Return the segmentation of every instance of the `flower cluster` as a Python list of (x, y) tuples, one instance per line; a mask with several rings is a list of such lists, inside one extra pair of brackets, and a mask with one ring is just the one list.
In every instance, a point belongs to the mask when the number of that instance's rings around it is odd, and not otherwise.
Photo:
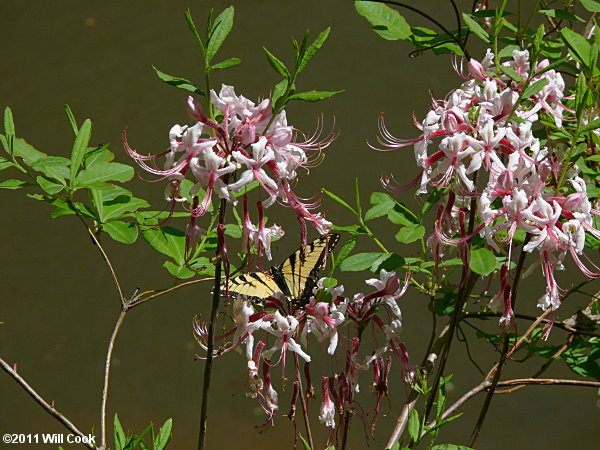
[[(592, 215), (600, 213), (593, 209), (586, 195), (586, 183), (578, 174), (577, 167), (569, 165), (535, 135), (534, 128), (542, 112), (560, 128), (564, 121), (571, 120), (574, 112), (565, 105), (565, 84), (560, 74), (549, 68), (548, 59), (531, 66), (528, 52), (515, 50), (510, 61), (502, 63), (502, 69), (494, 65), (495, 57), (489, 49), (482, 61), (470, 60), (463, 86), (450, 92), (444, 100), (432, 100), (432, 106), (422, 123), (414, 122), (422, 132), (418, 138), (409, 140), (394, 138), (380, 119), (379, 142), (389, 150), (413, 144), (417, 163), (421, 170), (418, 177), (406, 186), (399, 186), (392, 177), (384, 180), (388, 188), (399, 191), (419, 184), (418, 193), (426, 193), (429, 186), (449, 189), (448, 201), (445, 207), (440, 207), (434, 233), (428, 241), (438, 260), (441, 244), (458, 245), (466, 243), (477, 233), (484, 237), (488, 246), (498, 252), (507, 251), (509, 268), (514, 237), (518, 230), (526, 234), (524, 252), (538, 251), (540, 264), (547, 281), (547, 291), (538, 301), (539, 308), (556, 310), (560, 304), (560, 289), (554, 278), (554, 270), (563, 268), (562, 260), (568, 251), (585, 276), (592, 277), (600, 275), (583, 264), (580, 257), (583, 251), (586, 231), (600, 238), (600, 234), (593, 226)], [(492, 300), (491, 306), (494, 310), (505, 306), (504, 325), (511, 323), (510, 296), (506, 272), (503, 268), (501, 275), (501, 293)], [(470, 232), (465, 225), (465, 215), (476, 213)], [(437, 137), (440, 143), (432, 145)]]
[[(144, 156), (130, 147), (123, 131), (123, 141), (126, 151), (142, 168), (168, 182), (165, 195), (173, 213), (176, 204), (191, 201), (190, 213), (191, 219), (187, 229), (188, 250), (196, 243), (201, 233), (195, 219), (206, 214), (209, 209), (213, 195), (236, 204), (236, 194), (245, 190), (255, 180), (267, 195), (265, 200), (259, 202), (260, 225), (256, 227), (250, 223), (246, 204), (243, 232), (247, 242), (251, 242), (270, 258), (270, 239), (282, 236), (283, 231), (275, 225), (265, 229), (262, 214), (263, 209), (276, 202), (292, 207), (297, 214), (302, 227), (302, 242), (306, 242), (306, 222), (311, 222), (322, 235), (332, 227), (322, 214), (310, 212), (317, 204), (307, 202), (297, 196), (292, 189), (299, 168), (308, 168), (312, 162), (319, 159), (322, 149), (328, 146), (336, 136), (332, 134), (319, 142), (320, 126), (314, 135), (303, 142), (297, 142), (294, 128), (287, 124), (286, 114), (283, 110), (274, 117), (271, 102), (268, 98), (257, 104), (241, 96), (236, 95), (233, 87), (223, 85), (219, 93), (211, 92), (211, 103), (219, 112), (215, 120), (209, 118), (195, 99), (188, 97), (187, 112), (192, 119), (198, 121), (192, 126), (174, 125), (169, 132), (170, 146), (166, 151), (157, 155)], [(190, 191), (192, 199), (188, 199), (181, 193), (181, 183), (188, 175), (193, 179), (194, 184)], [(157, 167), (156, 161), (164, 156), (163, 170)]]
[[(416, 380), (416, 369), (408, 362), (408, 355), (399, 335), (402, 328), (401, 313), (397, 301), (405, 292), (408, 286), (408, 279), (402, 284), (396, 273), (381, 270), (380, 278), (365, 281), (376, 289), (370, 294), (358, 293), (352, 298), (343, 297), (344, 286), (324, 287), (322, 278), (318, 283), (308, 305), (300, 306), (288, 301), (282, 294), (276, 293), (259, 305), (242, 296), (234, 300), (232, 318), (234, 327), (219, 339), (230, 338), (231, 342), (214, 351), (216, 355), (245, 347), (248, 375), (248, 396), (258, 400), (271, 421), (275, 412), (279, 408), (277, 392), (271, 382), (270, 372), (274, 366), (281, 365), (283, 379), (285, 379), (285, 366), (290, 352), (294, 353), (295, 375), (295, 390), (300, 383), (299, 359), (303, 360), (305, 395), (312, 397), (316, 396), (311, 380), (309, 344), (311, 335), (319, 344), (319, 351), (325, 348), (328, 355), (335, 355), (341, 352), (343, 364), (338, 367), (338, 358), (332, 358), (334, 372), (321, 377), (322, 400), (318, 419), (328, 427), (335, 428), (336, 413), (343, 420), (344, 413), (354, 407), (354, 394), (359, 392), (359, 372), (372, 368), (374, 373), (372, 386), (377, 398), (373, 422), (377, 417), (380, 396), (387, 394), (387, 379), (391, 365), (389, 354), (395, 356), (400, 364), (404, 381), (409, 384)], [(200, 318), (195, 318), (195, 331), (199, 344), (206, 351), (207, 332)], [(363, 331), (372, 326), (371, 338), (375, 340), (375, 349), (367, 352)], [(298, 392), (292, 397), (292, 417), (295, 409)], [(345, 334), (340, 336), (343, 324)]]

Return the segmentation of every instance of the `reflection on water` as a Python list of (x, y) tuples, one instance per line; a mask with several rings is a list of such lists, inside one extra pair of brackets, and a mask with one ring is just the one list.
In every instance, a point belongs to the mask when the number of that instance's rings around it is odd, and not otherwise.
[[(69, 125), (62, 115), (63, 103), (69, 103), (80, 120), (90, 116), (94, 122), (93, 143), (112, 142), (119, 161), (128, 162), (119, 149), (119, 132), (127, 125), (129, 137), (139, 150), (153, 153), (166, 147), (168, 130), (173, 123), (185, 123), (184, 94), (159, 82), (150, 68), (151, 63), (169, 73), (199, 80), (199, 56), (182, 15), (187, 6), (202, 24), (209, 5), (221, 10), (228, 2), (110, 2), (65, 0), (56, 2), (31, 1), (0, 4), (0, 44), (3, 66), (0, 100), (13, 108), (18, 134), (48, 154), (68, 156), (72, 141)], [(244, 62), (215, 80), (235, 84), (237, 91), (251, 98), (264, 94), (278, 80), (262, 54), (263, 44), (278, 55), (291, 55), (290, 36), (301, 36), (307, 26), (316, 31), (332, 26), (330, 39), (300, 82), (299, 89), (346, 89), (345, 93), (320, 104), (294, 104), (287, 109), (290, 122), (300, 129), (311, 131), (321, 110), (327, 122), (333, 115), (342, 133), (323, 162), (299, 189), (309, 196), (321, 185), (350, 198), (354, 176), (359, 176), (364, 193), (380, 189), (379, 176), (392, 170), (400, 180), (413, 175), (412, 150), (390, 154), (370, 151), (363, 142), (374, 135), (378, 113), (385, 111), (389, 127), (399, 136), (415, 135), (410, 116), (414, 109), (420, 117), (428, 106), (428, 88), (440, 97), (460, 81), (446, 60), (428, 55), (408, 61), (409, 45), (380, 40), (354, 12), (350, 2), (282, 2), (249, 0), (236, 3), (236, 25), (222, 52), (223, 57), (239, 56)], [(22, 198), (22, 192), (0, 192), (6, 213), (1, 216), (4, 278), (1, 289), (0, 355), (9, 361), (18, 361), (20, 374), (84, 430), (98, 429), (103, 359), (119, 306), (109, 275), (79, 224), (70, 218), (49, 219), (47, 206)], [(168, 416), (174, 419), (173, 448), (192, 448), (196, 446), (202, 367), (193, 357), (197, 349), (190, 330), (193, 314), (208, 312), (208, 286), (195, 286), (130, 312), (115, 348), (109, 414), (117, 412), (126, 429), (141, 431), (150, 420), (160, 425)], [(585, 389), (532, 387), (496, 399), (478, 448), (572, 448), (593, 448), (600, 437), (596, 399)], [(293, 431), (286, 418), (278, 418), (276, 429), (258, 430), (264, 416), (244, 394), (245, 368), (241, 358), (229, 354), (217, 361), (209, 425), (209, 448), (289, 448)], [(162, 259), (141, 243), (128, 247), (106, 242), (126, 292), (170, 286), (171, 280), (161, 267)], [(0, 377), (2, 432), (64, 432), (61, 428), (4, 375)], [(425, 348), (429, 321), (424, 300), (412, 292), (402, 299), (407, 347), (416, 360)], [(455, 358), (448, 370), (455, 371), (453, 397), (480, 381), (479, 373), (467, 360), (464, 344), (454, 343)], [(384, 403), (374, 448), (381, 448), (405, 393), (398, 388), (390, 393), (391, 409)], [(274, 219), (289, 231), (274, 251), (277, 259), (286, 255), (297, 245), (296, 218), (284, 211)], [(464, 442), (481, 400), (469, 404), (461, 422), (441, 437), (442, 441)], [(157, 207), (162, 206), (161, 187), (137, 181), (133, 189), (138, 196), (154, 198)], [(365, 447), (364, 432), (357, 419), (351, 435), (352, 449)], [(326, 203), (331, 221), (348, 224), (350, 217)], [(485, 370), (496, 356), (470, 349)], [(348, 292), (361, 288), (362, 282), (340, 276)], [(523, 290), (523, 297), (538, 297), (537, 280)], [(548, 376), (569, 376), (569, 372), (557, 363)], [(538, 367), (532, 363), (528, 369), (511, 367), (507, 373), (531, 373)], [(286, 414), (290, 388), (282, 397), (282, 414)], [(576, 307), (567, 305), (566, 318)], [(408, 193), (402, 200), (415, 204)]]

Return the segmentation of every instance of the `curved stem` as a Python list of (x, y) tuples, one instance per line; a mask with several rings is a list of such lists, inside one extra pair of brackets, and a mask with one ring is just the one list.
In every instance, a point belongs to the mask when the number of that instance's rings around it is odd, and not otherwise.
[[(216, 256), (218, 261), (215, 268), (215, 272), (211, 314), (208, 328), (207, 345), (207, 355), (204, 372), (203, 383), (201, 411), (199, 436), (198, 443), (198, 449), (202, 450), (205, 448), (209, 392), (212, 371), (214, 346), (214, 333), (220, 299), (221, 275), (223, 263), (220, 252), (221, 250), (221, 243), (219, 242)], [(226, 199), (221, 199), (219, 211), (219, 224), (224, 224), (225, 217), (226, 203)], [(227, 173), (224, 178), (224, 182), (227, 183)]]
[(126, 315), (128, 308), (124, 306), (115, 324), (113, 332), (109, 341), (105, 364), (104, 382), (102, 395), (101, 412), (101, 448), (107, 448), (106, 443), (106, 413), (110, 373), (110, 369), (112, 357), (112, 354), (116, 338)]
[[(460, 319), (464, 306), (474, 286), (477, 279), (476, 274), (470, 269), (467, 263), (463, 268), (460, 285), (455, 305), (455, 309), (449, 323), (449, 329), (448, 338), (441, 353), (439, 364), (426, 405), (424, 416), (426, 421), (428, 418), (436, 398), (440, 380), (443, 374), (454, 336), (457, 324)], [(469, 217), (467, 236), (472, 236), (475, 225), (477, 202), (477, 197), (472, 197), (470, 202)], [(479, 181), (479, 174), (476, 172), (473, 179), (474, 186), (477, 188)], [(470, 246), (468, 250), (470, 253)]]
[(295, 353), (296, 379), (298, 382), (299, 394), (302, 412), (306, 430), (308, 443), (311, 449), (315, 448), (314, 446), (311, 428), (309, 419), (308, 414), (308, 408), (306, 402), (306, 397), (303, 388), (302, 380), (300, 374), (298, 353)]
[[(419, 395), (418, 391), (411, 390), (395, 426), (389, 438), (385, 448), (392, 448), (396, 442), (398, 442), (406, 427), (410, 414), (414, 408)], [(449, 324), (444, 327), (426, 355), (421, 365), (428, 372), (433, 366), (438, 358), (438, 355), (442, 349), (449, 335)]]
[(10, 375), (42, 408), (74, 434), (87, 440), (82, 440), (82, 444), (88, 448), (92, 449), (96, 448), (93, 445), (87, 442), (88, 436), (84, 435), (78, 428), (63, 415), (59, 411), (55, 409), (54, 404), (50, 405), (20, 376), (13, 367), (0, 358), (0, 365), (4, 371)]
[[(135, 297), (134, 302), (129, 307), (132, 308), (140, 305), (152, 299), (168, 293), (178, 289), (185, 286), (194, 284), (206, 281), (214, 280), (214, 277), (208, 277), (206, 278), (198, 279), (185, 282), (176, 285), (166, 289), (155, 290), (151, 290), (143, 292), (139, 294)], [(148, 297), (142, 297), (146, 295)]]
[(379, 3), (388, 4), (404, 8), (412, 11), (420, 15), (433, 23), (452, 38), (463, 51), (468, 60), (469, 58), (468, 51), (464, 47), (464, 43), (442, 24), (433, 17), (426, 13), (410, 5), (402, 3), (397, 1), (389, 0), (374, 0)]
[[(520, 386), (533, 385), (563, 385), (570, 386), (593, 387), (600, 387), (600, 382), (595, 381), (560, 379), (525, 378), (523, 379), (515, 379), (503, 381), (499, 381), (497, 384), (498, 387)], [(451, 416), (455, 411), (476, 395), (489, 387), (491, 383), (484, 381), (467, 392), (445, 411), (440, 420), (444, 420)], [(495, 394), (500, 394), (511, 393), (507, 391), (496, 391)], [(437, 422), (432, 422), (428, 424), (429, 427), (434, 426)]]
[[(466, 393), (453, 404), (445, 410), (440, 419), (440, 420), (444, 420), (449, 417), (463, 404), (479, 392), (491, 386), (492, 378), (496, 372), (498, 364), (497, 362), (490, 370), (482, 382)], [(552, 311), (547, 311), (539, 317), (528, 329), (525, 333), (506, 354), (506, 358), (510, 358), (529, 338), (529, 337), (540, 323), (544, 321), (546, 317)], [(432, 426), (436, 424), (436, 421), (432, 421), (428, 426)], [(502, 381), (497, 384), (501, 385)]]
[[(467, 446), (472, 447), (478, 436), (488, 411), (495, 390), (500, 378), (502, 369), (507, 357), (510, 338), (507, 332), (504, 338), (503, 345), (500, 358), (497, 364), (495, 372), (493, 376), (490, 388), (487, 393), (475, 426), (469, 439)], [(518, 285), (526, 257), (526, 253), (524, 249), (532, 235), (527, 234), (523, 243), (519, 257), (512, 284), (510, 302), (513, 310), (516, 302)]]

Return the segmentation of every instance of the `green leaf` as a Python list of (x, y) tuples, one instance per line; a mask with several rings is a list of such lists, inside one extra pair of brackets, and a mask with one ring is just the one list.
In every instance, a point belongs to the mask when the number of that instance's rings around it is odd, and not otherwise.
[(304, 450), (312, 450), (309, 444), (306, 439), (301, 435), (303, 434), (299, 434), (299, 438), (304, 448)]
[(37, 176), (36, 180), (40, 187), (47, 193), (51, 195), (57, 194), (59, 192), (64, 189), (64, 185), (59, 183), (54, 180), (44, 176)]
[(108, 181), (117, 181), (124, 182), (130, 180), (134, 175), (134, 170), (131, 166), (124, 164), (112, 162), (105, 162), (96, 164), (95, 164), (88, 168), (81, 171), (78, 175), (75, 181), (75, 187), (80, 188), (93, 185), (93, 184)]
[(483, 29), (479, 23), (474, 20), (471, 16), (465, 13), (462, 13), (462, 17), (465, 23), (469, 29), (473, 33), (486, 43), (489, 44), (491, 41), (488, 33)]
[(157, 435), (153, 441), (154, 450), (164, 450), (166, 447), (172, 436), (171, 432), (172, 428), (172, 418), (168, 418), (159, 430)]
[(288, 85), (288, 80), (282, 80), (282, 81), (276, 84), (273, 90), (271, 98), (272, 102), (273, 105), (277, 104), (278, 100), (284, 95), (287, 89)]
[(315, 102), (329, 98), (337, 94), (344, 92), (344, 90), (332, 91), (320, 91), (313, 90), (294, 94), (288, 97), (289, 100), (300, 100), (310, 102)]
[(5, 180), (1, 182), (0, 183), (0, 189), (4, 189), (15, 190), (23, 187), (30, 186), (36, 186), (35, 184), (29, 183), (21, 180), (13, 179), (8, 179), (10, 180)]
[(166, 261), (163, 265), (169, 272), (172, 275), (178, 279), (188, 279), (193, 277), (197, 274), (195, 272), (189, 269), (184, 265), (180, 265), (176, 264), (171, 261)]
[(70, 163), (70, 159), (60, 157), (47, 156), (49, 157), (43, 157), (38, 159), (29, 166), (35, 170), (43, 173), (50, 178), (54, 178), (62, 184), (65, 185), (65, 179), (71, 175), (68, 167)]
[(580, 0), (580, 2), (583, 6), (586, 9), (591, 12), (600, 12), (600, 5), (597, 1), (591, 0)]
[(548, 78), (543, 78), (539, 80), (538, 80), (534, 83), (528, 86), (523, 93), (522, 97), (523, 99), (527, 99), (541, 91), (548, 82)]
[[(100, 218), (104, 222), (121, 216), (127, 212), (134, 212), (141, 208), (145, 208), (150, 206), (146, 200), (129, 196), (120, 195), (102, 205), (103, 213)], [(106, 197), (103, 198), (106, 202)]]
[(118, 418), (118, 414), (115, 414), (114, 421), (114, 442), (116, 450), (124, 450), (127, 440), (124, 431)]
[(340, 269), (343, 271), (359, 271), (369, 269), (382, 255), (386, 255), (385, 253), (375, 252), (370, 252), (368, 253), (359, 253), (351, 256), (345, 259), (340, 265)]
[(583, 22), (584, 20), (580, 17), (570, 12), (563, 9), (546, 9), (538, 11), (539, 13), (547, 16), (557, 18), (563, 20), (574, 21), (578, 21)]
[(234, 15), (234, 7), (230, 6), (223, 11), (215, 20), (214, 25), (210, 33), (210, 36), (206, 45), (206, 50), (205, 59), (208, 65), (216, 54), (233, 27)]
[[(600, 119), (596, 119), (584, 127), (583, 126), (579, 132), (584, 133), (600, 128)], [(589, 160), (593, 158), (585, 158)], [(597, 156), (599, 155), (594, 155)]]
[(553, 70), (559, 67), (563, 64), (570, 60), (568, 59), (570, 58), (564, 58), (550, 64), (537, 72), (535, 72), (534, 77), (536, 77), (550, 70)]
[(238, 239), (242, 237), (242, 229), (239, 225), (233, 224), (226, 224), (225, 227), (225, 234), (232, 237), (236, 239)]
[(218, 63), (207, 67), (207, 70), (211, 71), (213, 70), (217, 70), (224, 69), (237, 65), (241, 63), (241, 60), (238, 58), (230, 58)]
[(79, 129), (77, 125), (76, 120), (72, 111), (69, 105), (65, 103), (65, 110), (69, 123), (71, 126), (75, 135), (76, 136), (77, 136)]
[(479, 248), (481, 249), (472, 250), (470, 254), (469, 268), (474, 272), (485, 277), (495, 270), (496, 264), (496, 258), (493, 252), (485, 248)]
[(583, 111), (585, 107), (585, 99), (587, 95), (588, 88), (585, 75), (583, 72), (579, 72), (576, 81), (575, 103), (576, 117), (581, 118)]
[(502, 73), (507, 76), (513, 81), (517, 83), (521, 83), (524, 81), (517, 73), (512, 67), (506, 66), (501, 66), (503, 65), (499, 66), (499, 67)]
[(418, 412), (416, 409), (413, 409), (410, 414), (407, 428), (409, 435), (414, 442), (418, 443), (420, 436), (420, 422)]
[(415, 225), (415, 223), (412, 218), (413, 217), (408, 217), (398, 205), (395, 205), (393, 209), (387, 215), (388, 220), (393, 223), (399, 225), (407, 226), (411, 226)]
[(133, 222), (125, 222), (117, 220), (112, 221), (102, 225), (103, 230), (107, 232), (114, 240), (126, 244), (131, 244), (135, 242), (137, 238), (138, 234), (138, 230), (136, 224)]
[(365, 222), (366, 221), (379, 217), (386, 215), (393, 210), (395, 205), (396, 205), (396, 201), (387, 194), (379, 192), (375, 192), (371, 194), (370, 201), (372, 208), (366, 211), (364, 218)]
[(356, 207), (357, 215), (359, 219), (362, 217), (362, 209), (360, 195), (359, 181), (357, 176), (357, 178), (355, 178), (355, 203)]
[[(194, 274), (214, 276), (215, 272), (215, 267), (211, 259), (204, 257), (198, 257), (189, 262), (189, 266), (195, 270)], [(205, 245), (205, 248), (208, 248), (208, 245)], [(216, 243), (214, 247), (216, 249)]]
[(21, 138), (16, 138), (14, 141), (14, 150), (13, 152), (14, 156), (21, 157), (26, 164), (29, 165), (33, 163), (39, 159), (48, 156), (42, 152), (37, 150), (31, 145)]
[(444, 190), (440, 188), (435, 188), (429, 196), (425, 202), (422, 207), (421, 214), (421, 220), (417, 222), (420, 223), (430, 210), (438, 203), (441, 198), (443, 194)]
[(185, 11), (184, 15), (189, 28), (195, 38), (197, 43), (203, 54), (205, 53), (205, 47), (203, 42), (199, 35), (196, 27), (192, 18), (190, 9), (189, 8)]
[(79, 130), (76, 136), (72, 149), (71, 156), (70, 179), (74, 180), (81, 165), (89, 143), (91, 137), (92, 125), (90, 119), (86, 119)]
[(371, 271), (377, 273), (382, 269), (384, 269), (389, 272), (394, 270), (401, 266), (405, 266), (405, 259), (402, 257), (394, 253), (382, 253), (379, 258), (374, 261), (370, 268)]
[(560, 32), (562, 40), (566, 44), (570, 51), (571, 55), (581, 63), (587, 66), (589, 64), (590, 50), (590, 45), (584, 37), (568, 28), (563, 28)]
[(15, 165), (10, 161), (2, 157), (0, 157), (0, 171), (13, 166)]
[(354, 234), (342, 245), (338, 253), (335, 257), (333, 266), (332, 271), (334, 271), (341, 265), (343, 261), (347, 259), (356, 245), (358, 237), (358, 235)]
[(406, 226), (400, 229), (396, 235), (395, 234), (395, 239), (400, 242), (405, 243), (410, 243), (416, 241), (420, 239), (424, 236), (425, 232), (425, 227), (421, 225), (417, 226)]
[(298, 75), (307, 65), (310, 61), (316, 54), (322, 46), (327, 38), (330, 32), (330, 26), (320, 33), (313, 43), (308, 47), (304, 53), (296, 70), (296, 75)]
[(94, 164), (102, 162), (109, 162), (114, 159), (114, 155), (108, 148), (108, 144), (104, 144), (94, 148), (88, 149), (84, 157), (83, 163), (83, 167), (86, 168)]
[(289, 81), (291, 79), (291, 75), (285, 64), (274, 55), (265, 47), (262, 47), (272, 68), (280, 75)]
[(512, 45), (508, 45), (501, 50), (499, 51), (498, 56), (500, 59), (508, 58), (512, 58), (513, 51), (516, 50), (521, 50), (519, 46), (518, 45), (510, 44)]
[(338, 283), (336, 279), (327, 277), (322, 280), (322, 284), (324, 288), (332, 288), (336, 286), (337, 286)]
[(406, 39), (411, 36), (411, 32), (410, 27), (404, 18), (397, 11), (382, 3), (367, 1), (354, 1), (356, 11), (362, 16), (366, 18), (372, 26), (373, 30), (382, 37), (387, 40), (393, 40)]
[(159, 78), (168, 84), (184, 90), (190, 92), (206, 97), (206, 95), (201, 89), (197, 87), (190, 81), (184, 78), (171, 76), (161, 71), (154, 66), (152, 66), (156, 73)]
[(168, 226), (163, 228), (155, 227), (148, 228), (147, 226), (141, 224), (142, 236), (147, 243), (158, 252), (172, 258), (181, 266), (184, 262), (185, 240), (185, 234), (179, 230)]
[(4, 111), (4, 131), (8, 146), (7, 152), (12, 154), (13, 149), (13, 145), (15, 138), (16, 134), (12, 111), (10, 107), (6, 107)]
[(358, 217), (358, 213), (347, 203), (342, 199), (336, 195), (329, 191), (324, 188), (320, 190), (333, 200), (335, 201), (349, 210), (355, 215)]

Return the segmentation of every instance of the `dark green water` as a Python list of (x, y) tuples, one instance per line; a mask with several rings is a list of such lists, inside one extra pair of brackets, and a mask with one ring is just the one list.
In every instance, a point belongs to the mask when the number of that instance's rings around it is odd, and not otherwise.
[[(142, 152), (156, 152), (166, 147), (168, 129), (175, 123), (187, 123), (184, 93), (161, 83), (150, 68), (151, 63), (166, 72), (198, 81), (200, 65), (195, 45), (182, 16), (187, 6), (202, 24), (210, 7), (220, 10), (232, 2), (52, 1), (24, 1), (0, 3), (0, 107), (12, 106), (18, 134), (47, 154), (68, 156), (73, 137), (62, 107), (68, 102), (80, 121), (89, 116), (94, 122), (93, 143), (111, 142), (118, 161), (130, 162), (120, 150), (120, 131), (127, 125), (130, 142)], [(342, 134), (329, 150), (325, 161), (303, 183), (301, 192), (311, 195), (322, 185), (350, 199), (354, 177), (359, 177), (365, 193), (380, 189), (379, 176), (392, 170), (401, 180), (414, 174), (412, 152), (380, 153), (369, 150), (364, 141), (375, 136), (377, 115), (384, 110), (388, 124), (397, 136), (408, 137), (417, 133), (410, 121), (413, 109), (420, 118), (427, 109), (429, 88), (439, 97), (460, 82), (446, 57), (424, 56), (410, 60), (408, 44), (384, 41), (373, 33), (348, 1), (288, 1), (249, 0), (233, 2), (237, 8), (234, 30), (221, 52), (222, 57), (241, 57), (243, 64), (215, 77), (214, 84), (225, 82), (236, 86), (236, 91), (252, 99), (266, 92), (278, 80), (263, 55), (262, 45), (284, 58), (291, 55), (290, 36), (301, 37), (307, 27), (317, 32), (332, 25), (330, 39), (301, 79), (299, 89), (346, 89), (345, 93), (318, 105), (294, 104), (288, 108), (288, 121), (298, 128), (311, 131), (321, 111), (328, 122), (334, 115)], [(0, 192), (2, 205), (0, 250), (3, 272), (0, 302), (0, 357), (19, 364), (19, 372), (47, 399), (85, 431), (99, 428), (99, 410), (106, 345), (119, 311), (119, 303), (106, 268), (78, 222), (72, 218), (49, 219), (47, 206), (24, 197), (21, 191)], [(198, 350), (190, 330), (194, 313), (208, 314), (208, 286), (187, 288), (129, 313), (115, 348), (109, 402), (109, 418), (117, 411), (125, 428), (140, 432), (150, 421), (161, 423), (170, 416), (174, 419), (173, 449), (196, 447), (201, 385), (202, 363), (192, 360)], [(495, 400), (477, 447), (491, 449), (598, 448), (600, 416), (594, 393), (587, 389), (531, 387)], [(207, 448), (290, 448), (292, 429), (286, 418), (278, 419), (276, 428), (261, 434), (254, 427), (264, 421), (257, 404), (243, 395), (246, 374), (243, 359), (233, 353), (216, 361)], [(170, 286), (171, 279), (161, 266), (163, 259), (141, 242), (132, 247), (106, 242), (126, 292)], [(4, 374), (0, 374), (0, 432), (45, 433), (65, 431)], [(426, 345), (429, 318), (423, 299), (409, 291), (402, 301), (407, 348), (417, 361)], [(480, 376), (466, 358), (464, 345), (456, 342), (450, 371), (455, 371), (453, 396), (458, 396), (480, 381)], [(442, 435), (440, 442), (465, 442), (482, 399), (469, 403), (459, 423)], [(381, 418), (373, 448), (382, 448), (405, 394), (394, 389), (389, 414)], [(289, 236), (274, 249), (276, 258), (284, 258), (296, 245), (295, 217), (285, 210), (275, 220), (286, 226)], [(133, 190), (139, 196), (154, 199), (156, 209), (162, 207), (162, 186), (136, 181)], [(537, 274), (524, 285), (523, 298), (532, 312), (542, 288)], [(359, 421), (351, 432), (351, 449), (367, 447)], [(350, 217), (326, 201), (330, 221), (344, 225)], [(452, 21), (445, 2), (424, 2), (446, 22)], [(472, 349), (484, 370), (498, 356)], [(530, 374), (538, 366), (511, 366), (505, 375)], [(362, 288), (362, 280), (340, 278), (349, 293)], [(557, 363), (548, 376), (569, 377), (570, 372)], [(364, 400), (369, 406), (368, 376), (363, 379)], [(566, 304), (562, 317), (572, 314), (577, 304)], [(408, 192), (401, 200), (414, 204)], [(288, 412), (284, 400), (280, 410)]]

